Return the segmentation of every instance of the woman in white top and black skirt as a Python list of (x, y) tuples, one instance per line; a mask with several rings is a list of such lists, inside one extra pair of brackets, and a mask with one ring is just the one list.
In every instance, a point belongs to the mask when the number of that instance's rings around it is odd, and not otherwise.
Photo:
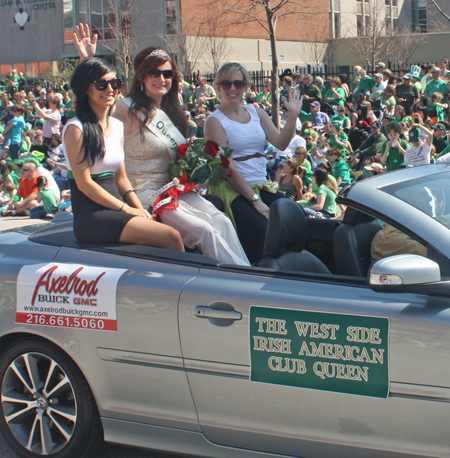
[(149, 214), (142, 206), (125, 173), (123, 143), (123, 123), (109, 116), (110, 109), (114, 104), (122, 81), (117, 78), (113, 66), (99, 58), (91, 58), (78, 65), (73, 73), (71, 86), (77, 98), (76, 117), (66, 125), (63, 134), (63, 147), (69, 174), (74, 218), (74, 232), (77, 239), (85, 243), (133, 243), (184, 251), (180, 235), (175, 229), (151, 220)]
[(250, 77), (248, 71), (238, 63), (227, 63), (220, 68), (216, 75), (214, 86), (221, 99), (221, 107), (208, 117), (205, 127), (205, 138), (216, 142), (223, 147), (228, 143), (233, 152), (229, 168), (232, 174), (229, 181), (224, 180), (219, 186), (211, 187), (209, 191), (223, 201), (226, 212), (235, 224), (240, 241), (251, 263), (256, 263), (262, 259), (270, 205), (276, 200), (285, 196), (268, 185), (266, 177), (266, 168), (267, 161), (264, 151), (267, 140), (278, 149), (284, 151), (291, 141), (302, 102), (299, 96), (299, 91), (290, 88), (289, 100), (283, 99), (284, 105), (288, 110), (288, 118), (284, 128), (281, 132), (276, 128), (265, 111), (252, 105), (242, 105), (243, 94), (250, 85)]

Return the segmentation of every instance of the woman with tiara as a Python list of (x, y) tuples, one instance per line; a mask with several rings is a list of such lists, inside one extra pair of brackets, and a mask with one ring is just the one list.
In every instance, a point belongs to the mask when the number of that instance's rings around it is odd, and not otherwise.
[[(139, 198), (144, 204), (153, 203), (158, 197), (159, 190), (172, 186), (172, 191), (176, 189), (173, 183), (169, 184), (169, 166), (175, 157), (174, 146), (185, 144), (186, 120), (178, 99), (178, 74), (176, 66), (167, 52), (161, 47), (147, 47), (134, 58), (134, 67), (135, 73), (128, 96), (116, 103), (112, 115), (124, 123), (124, 131), (125, 168)], [(216, 207), (193, 191), (178, 194), (178, 208), (170, 201), (159, 215), (162, 222), (178, 230), (186, 247), (199, 250), (204, 254), (227, 264), (249, 265), (247, 257), (240, 243), (232, 223), (225, 214), (217, 210)], [(88, 25), (80, 25), (76, 27), (75, 42), (82, 61), (95, 54), (96, 44), (96, 35), (91, 39)]]

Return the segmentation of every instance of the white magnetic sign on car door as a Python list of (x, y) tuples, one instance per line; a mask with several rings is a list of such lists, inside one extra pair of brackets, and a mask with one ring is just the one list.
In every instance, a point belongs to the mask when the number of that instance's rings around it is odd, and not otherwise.
[(74, 264), (48, 263), (23, 266), (19, 273), (17, 283), (17, 306), (15, 322), (24, 324), (97, 330), (117, 331), (116, 306), (116, 294), (118, 282), (126, 269), (121, 269), (85, 266)]

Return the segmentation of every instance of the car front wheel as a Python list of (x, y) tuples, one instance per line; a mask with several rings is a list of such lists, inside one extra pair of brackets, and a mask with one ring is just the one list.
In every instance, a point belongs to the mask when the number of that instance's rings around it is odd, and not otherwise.
[(36, 339), (25, 339), (10, 346), (2, 356), (0, 363), (1, 401), (0, 430), (8, 444), (20, 457), (33, 458), (44, 456), (55, 458), (92, 457), (102, 442), (102, 427), (96, 406), (88, 385), (80, 371), (70, 358), (59, 349), (43, 341)]

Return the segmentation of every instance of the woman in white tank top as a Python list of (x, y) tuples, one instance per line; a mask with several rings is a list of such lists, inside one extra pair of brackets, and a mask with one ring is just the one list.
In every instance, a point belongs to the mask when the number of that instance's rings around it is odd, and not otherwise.
[(257, 263), (262, 257), (270, 205), (276, 200), (285, 196), (271, 188), (266, 181), (266, 158), (264, 152), (266, 139), (278, 149), (285, 150), (291, 141), (297, 118), (302, 106), (302, 100), (299, 96), (299, 91), (291, 89), (289, 95), (289, 101), (285, 100), (284, 104), (288, 111), (288, 119), (281, 133), (274, 125), (265, 111), (252, 105), (241, 105), (244, 93), (250, 85), (250, 77), (246, 69), (238, 63), (227, 63), (220, 68), (213, 85), (221, 99), (220, 109), (208, 117), (205, 127), (205, 138), (216, 142), (223, 147), (228, 143), (233, 151), (230, 163), (231, 179), (209, 190), (222, 199), (227, 213), (234, 222), (241, 242), (251, 263)]
[(109, 109), (114, 105), (121, 83), (117, 78), (112, 65), (98, 58), (91, 58), (78, 65), (72, 75), (71, 86), (77, 98), (76, 118), (67, 125), (63, 134), (64, 153), (68, 164), (74, 220), (74, 233), (78, 240), (85, 243), (134, 243), (184, 251), (180, 235), (177, 231), (170, 227), (149, 219), (150, 215), (142, 206), (125, 173), (123, 145), (123, 125), (120, 121), (109, 119)]

